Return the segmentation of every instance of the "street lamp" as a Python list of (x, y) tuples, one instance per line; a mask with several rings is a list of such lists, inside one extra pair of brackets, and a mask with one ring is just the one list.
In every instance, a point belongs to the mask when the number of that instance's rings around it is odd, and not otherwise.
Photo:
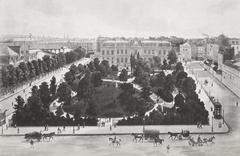
[(224, 125), (224, 106), (223, 108), (223, 116), (222, 114), (223, 123)]
[(213, 132), (213, 115), (212, 118), (212, 127), (211, 131)]
[(143, 134), (145, 130), (145, 117), (143, 117)]

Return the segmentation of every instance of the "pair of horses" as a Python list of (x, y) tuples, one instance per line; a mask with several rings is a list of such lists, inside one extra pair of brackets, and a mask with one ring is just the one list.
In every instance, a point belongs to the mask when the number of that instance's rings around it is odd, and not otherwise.
[(108, 140), (109, 141), (109, 145), (113, 144), (111, 145), (114, 147), (120, 147), (121, 146), (121, 142), (122, 140), (121, 139), (117, 139), (116, 136), (112, 138), (111, 136)]
[(165, 140), (158, 137), (155, 137), (154, 140), (154, 144), (153, 142), (154, 146), (155, 146), (159, 145), (157, 144), (162, 145), (164, 141)]
[(142, 141), (143, 142), (144, 135), (143, 134), (139, 134), (133, 133), (131, 134), (133, 137), (133, 141), (138, 142)]
[(209, 138), (203, 138), (203, 140), (199, 139), (196, 141), (191, 137), (189, 140), (189, 142), (188, 142), (190, 146), (204, 146), (202, 145), (210, 143), (214, 144), (213, 140), (216, 138), (213, 136)]
[(42, 134), (43, 141), (44, 140), (48, 138), (49, 138), (49, 142), (51, 140), (53, 140), (53, 136), (55, 135), (55, 132), (50, 132), (52, 133), (46, 133)]

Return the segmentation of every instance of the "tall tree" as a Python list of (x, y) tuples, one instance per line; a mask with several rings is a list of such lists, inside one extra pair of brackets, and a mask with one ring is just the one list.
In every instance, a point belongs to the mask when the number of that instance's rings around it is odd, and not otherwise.
[(24, 106), (25, 102), (23, 98), (20, 96), (19, 95), (16, 99), (17, 104), (14, 105), (15, 113), (14, 111), (13, 118), (13, 124), (16, 124), (17, 126), (21, 125), (24, 119)]
[(13, 65), (9, 65), (8, 68), (9, 73), (8, 76), (9, 76), (8, 79), (8, 85), (11, 86), (15, 86), (17, 83), (17, 76), (16, 69)]
[(122, 70), (119, 76), (119, 80), (122, 81), (127, 81), (128, 77), (128, 73), (126, 69), (122, 69)]
[(42, 82), (40, 86), (39, 87), (39, 92), (40, 98), (43, 104), (44, 108), (47, 108), (45, 109), (49, 110), (49, 107), (51, 98), (49, 88), (47, 83), (46, 82)]
[(93, 72), (91, 76), (91, 83), (95, 86), (93, 87), (97, 87), (101, 86), (102, 82), (101, 75), (102, 74), (98, 71), (94, 72)]
[(170, 65), (176, 63), (177, 59), (177, 56), (174, 50), (170, 50), (168, 54), (168, 58), (169, 62)]
[(20, 67), (21, 69), (22, 70), (24, 75), (23, 74), (24, 78), (24, 82), (25, 81), (29, 79), (29, 70), (25, 62), (21, 62), (19, 65), (19, 69)]
[(70, 105), (71, 97), (71, 89), (69, 85), (66, 83), (65, 82), (61, 83), (58, 87), (57, 92), (59, 98), (59, 102), (64, 102), (64, 104), (69, 105)]
[(64, 80), (71, 86), (74, 80), (75, 79), (73, 74), (69, 71), (70, 72), (66, 72), (64, 76)]
[(56, 84), (56, 78), (53, 76), (51, 80), (50, 87), (50, 92), (52, 97), (54, 97), (54, 96), (56, 92), (57, 85)]

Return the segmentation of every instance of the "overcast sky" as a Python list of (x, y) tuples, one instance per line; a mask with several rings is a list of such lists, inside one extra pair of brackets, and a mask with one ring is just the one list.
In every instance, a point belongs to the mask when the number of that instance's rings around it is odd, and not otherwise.
[(100, 36), (140, 36), (144, 37), (165, 35), (166, 36), (196, 37), (203, 37), (202, 33), (208, 34), (212, 37), (222, 33), (228, 36), (235, 37), (240, 37), (240, 0), (0, 0), (0, 34), (27, 34), (31, 33), (34, 35), (56, 36), (63, 37), (64, 34), (70, 37), (95, 37)]

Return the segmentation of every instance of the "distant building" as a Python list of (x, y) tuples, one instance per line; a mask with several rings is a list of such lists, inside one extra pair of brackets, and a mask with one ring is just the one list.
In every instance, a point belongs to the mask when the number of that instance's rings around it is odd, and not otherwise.
[(206, 47), (204, 45), (200, 45), (198, 46), (197, 47), (197, 52), (196, 59), (198, 60), (202, 60), (206, 58)]
[(212, 43), (208, 43), (206, 46), (206, 58), (207, 58), (214, 61), (214, 62), (218, 62), (218, 58), (219, 46), (216, 44)]
[(222, 72), (221, 81), (231, 90), (237, 95), (240, 95), (240, 64), (240, 60), (228, 60), (224, 62), (223, 61), (223, 54), (219, 53), (218, 56), (218, 66), (219, 68)]
[(98, 38), (97, 43), (97, 48), (96, 52), (94, 56), (95, 57), (99, 58), (100, 61), (104, 60), (108, 61), (110, 65), (118, 65), (120, 69), (123, 68), (128, 68), (129, 70), (130, 64), (130, 57), (131, 55), (136, 56), (139, 54), (142, 59), (148, 62), (151, 62), (153, 57), (158, 55), (161, 59), (161, 61), (162, 61), (167, 58), (168, 53), (171, 49), (171, 45), (170, 42), (166, 41), (155, 40), (139, 39), (138, 38), (130, 39), (117, 38), (113, 39), (107, 38)]
[(180, 52), (179, 59), (182, 61), (189, 61), (193, 59), (196, 59), (197, 53), (197, 49), (196, 45), (192, 44), (188, 42), (185, 43), (181, 45), (180, 46)]
[(230, 39), (229, 42), (232, 48), (233, 46), (234, 49), (234, 55), (240, 54), (240, 39)]

